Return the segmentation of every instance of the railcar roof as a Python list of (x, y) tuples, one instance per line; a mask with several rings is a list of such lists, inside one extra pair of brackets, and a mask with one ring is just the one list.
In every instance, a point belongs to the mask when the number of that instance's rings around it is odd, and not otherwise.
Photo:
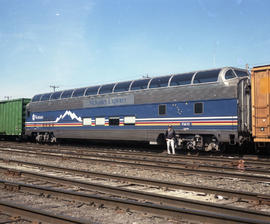
[[(243, 69), (231, 67), (222, 67), (224, 68), (209, 69), (211, 70), (195, 71), (186, 73), (174, 74), (163, 76), (159, 76), (151, 78), (147, 78), (107, 84), (66, 90), (54, 92), (35, 95), (32, 99), (32, 102), (44, 101), (61, 99), (77, 97), (106, 94), (122, 92), (129, 92), (139, 90), (156, 88), (167, 87), (172, 87), (177, 86), (198, 84), (207, 83), (213, 83), (218, 82), (222, 79), (220, 77), (222, 73), (226, 79), (230, 79), (249, 75), (248, 71)], [(224, 75), (224, 72), (230, 72)]]

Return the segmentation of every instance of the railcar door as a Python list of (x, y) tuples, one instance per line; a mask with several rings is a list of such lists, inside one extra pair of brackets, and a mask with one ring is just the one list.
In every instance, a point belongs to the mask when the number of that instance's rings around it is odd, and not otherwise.
[(270, 104), (269, 100), (270, 88), (270, 66), (263, 66), (259, 67), (252, 68), (251, 78), (252, 82), (251, 86), (252, 92), (252, 133), (255, 142), (270, 142)]

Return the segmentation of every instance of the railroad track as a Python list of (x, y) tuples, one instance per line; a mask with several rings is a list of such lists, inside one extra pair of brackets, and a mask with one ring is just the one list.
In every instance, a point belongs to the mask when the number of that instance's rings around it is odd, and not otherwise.
[[(27, 148), (31, 150), (59, 151), (58, 152), (62, 151), (88, 153), (94, 152), (96, 153), (100, 152), (109, 153), (113, 153), (131, 155), (146, 155), (150, 156), (151, 155), (155, 157), (163, 156), (161, 148), (158, 151), (156, 147), (149, 147), (144, 146), (144, 148), (140, 151), (141, 145), (135, 145), (131, 146), (129, 145), (113, 146), (95, 144), (89, 145), (82, 145), (78, 144), (68, 145), (44, 144), (39, 144), (27, 142), (28, 143), (20, 142), (0, 141), (0, 147), (21, 148)], [(235, 160), (244, 159), (250, 162), (270, 162), (270, 157), (266, 155), (255, 155), (223, 154), (212, 152), (214, 153), (201, 153), (197, 152), (196, 154), (192, 154), (188, 153), (187, 155), (183, 154), (177, 154), (171, 157), (193, 158), (195, 159), (201, 158), (217, 160), (230, 160), (228, 161)], [(168, 157), (167, 153), (164, 157)]]
[[(91, 157), (97, 158), (116, 159), (124, 162), (127, 161), (143, 162), (155, 164), (163, 164), (166, 166), (189, 167), (187, 166), (195, 167), (199, 167), (205, 169), (210, 169), (217, 168), (215, 169), (237, 170), (237, 166), (240, 159), (229, 160), (231, 159), (203, 158), (184, 156), (176, 156), (170, 157), (162, 155), (155, 155), (132, 153), (121, 153), (109, 152), (91, 151), (91, 153), (80, 153), (76, 152), (59, 152), (63, 155), (72, 156), (76, 155), (76, 157), (84, 158)], [(270, 171), (270, 162), (264, 161), (251, 161), (247, 160), (245, 163), (245, 171), (256, 172), (259, 174), (264, 174)], [(60, 153), (58, 152), (52, 152), (40, 151), (46, 153)]]
[[(104, 173), (85, 171), (84, 170), (70, 169), (61, 167), (45, 165), (34, 163), (25, 163), (18, 161), (19, 166), (27, 165), (29, 171), (30, 166), (38, 171), (34, 172), (23, 170), (19, 170), (13, 167), (6, 167), (0, 166), (0, 171), (9, 175), (16, 176), (20, 176), (32, 178), (33, 177), (39, 177), (45, 180), (51, 180), (52, 178), (56, 182), (64, 184), (64, 183), (81, 186), (88, 186), (90, 183), (79, 182), (81, 181), (76, 182), (67, 177), (65, 178), (56, 178), (55, 176), (60, 176), (59, 172), (66, 177), (65, 173), (72, 174), (72, 178), (77, 175), (85, 177), (98, 178), (104, 178), (110, 180), (116, 180), (120, 182), (128, 183), (128, 185), (133, 184), (140, 184), (153, 186), (161, 188), (178, 189), (199, 192), (209, 194), (221, 195), (227, 197), (234, 197), (240, 199), (250, 200), (254, 201), (259, 204), (264, 203), (268, 204), (270, 199), (270, 195), (239, 191), (226, 190), (224, 189), (210, 187), (206, 187), (193, 185), (162, 181), (151, 180), (142, 178), (138, 178), (125, 176), (108, 174)], [(51, 171), (56, 172), (54, 176), (50, 175), (41, 175), (40, 172), (44, 172), (45, 168), (49, 174)], [(91, 186), (99, 188), (95, 184)]]
[[(200, 174), (220, 177), (223, 170), (217, 171), (210, 170), (208, 174), (203, 170), (196, 170), (198, 166), (183, 163), (181, 156), (171, 157), (160, 155), (154, 155), (146, 153), (135, 153), (117, 152), (96, 151), (92, 152), (80, 151), (71, 151), (67, 149), (60, 150), (56, 149), (36, 148), (32, 147), (25, 150), (17, 148), (18, 149), (4, 148), (1, 149), (2, 155), (7, 154), (14, 155), (16, 159), (11, 160), (6, 156), (0, 160), (0, 171), (9, 175), (21, 176), (25, 178), (42, 179), (49, 182), (65, 184), (78, 187), (101, 192), (109, 197), (120, 197), (122, 195), (126, 195), (137, 202), (146, 201), (151, 204), (179, 208), (187, 208), (194, 212), (199, 211), (222, 214), (229, 217), (232, 213), (235, 219), (237, 216), (238, 222), (241, 217), (241, 211), (228, 210), (230, 206), (226, 208), (222, 205), (217, 206), (215, 205), (204, 204), (204, 202), (194, 203), (192, 201), (182, 198), (173, 199), (164, 195), (154, 195), (148, 192), (137, 192), (133, 189), (126, 189), (133, 185), (143, 185), (145, 189), (147, 185), (151, 187), (167, 189), (170, 191), (176, 189), (200, 192), (204, 194), (214, 194), (218, 196), (229, 197), (238, 200), (247, 200), (252, 201), (251, 204), (269, 204), (270, 199), (269, 195), (244, 192), (235, 192), (232, 190), (226, 190), (218, 188), (203, 187), (186, 184), (175, 183), (116, 175), (112, 175), (103, 173), (74, 169), (67, 169), (64, 167), (58, 167), (23, 161), (23, 157), (35, 159), (46, 158), (41, 160), (51, 159), (59, 162), (60, 161), (66, 162), (70, 161), (87, 166), (94, 164), (109, 164), (111, 168), (120, 165), (129, 168), (133, 168), (153, 170), (173, 173), (181, 173), (195, 175)], [(245, 172), (239, 172), (235, 169), (229, 168), (237, 172), (230, 173), (228, 168), (225, 172), (224, 178), (229, 177), (260, 181), (270, 182), (268, 174), (265, 175), (265, 170), (257, 170), (256, 173), (252, 173), (252, 169), (246, 169)], [(114, 185), (104, 187), (99, 184), (72, 180), (64, 176), (60, 178), (65, 172), (71, 177), (76, 179), (81, 177), (86, 178), (113, 180), (117, 183), (118, 187), (113, 187)], [(253, 220), (261, 220), (261, 218), (253, 216), (244, 217), (250, 219), (247, 223)], [(198, 216), (192, 217), (190, 213), (186, 219), (203, 220)], [(41, 177), (30, 169), (43, 173)], [(206, 222), (221, 223), (214, 219)], [(267, 163), (267, 161), (255, 161), (261, 163)], [(2, 186), (10, 186), (7, 183)], [(172, 217), (178, 218), (170, 213)], [(202, 208), (209, 208), (206, 211)], [(265, 214), (268, 218), (269, 213)], [(51, 172), (50, 175), (45, 172)], [(126, 192), (122, 191), (124, 187)], [(114, 205), (116, 208), (120, 205)], [(260, 164), (263, 168), (264, 164)], [(156, 214), (164, 214), (160, 212)], [(185, 217), (182, 213), (181, 217)], [(207, 167), (214, 167), (212, 165)], [(118, 188), (121, 188), (120, 192)]]
[(152, 152), (145, 153), (145, 152), (120, 151), (116, 149), (112, 149), (108, 150), (91, 148), (81, 148), (61, 147), (57, 147), (53, 145), (34, 145), (22, 144), (24, 145), (16, 144), (12, 145), (8, 144), (2, 144), (6, 147), (10, 147), (16, 149), (26, 149), (30, 151), (38, 151), (50, 153), (75, 154), (83, 156), (92, 155), (111, 155), (109, 156), (114, 157), (135, 158), (133, 157), (142, 158), (148, 157), (147, 158), (153, 161), (166, 161), (175, 162), (184, 161), (185, 163), (198, 164), (206, 164), (211, 165), (220, 164), (224, 167), (234, 168), (237, 167), (239, 160), (245, 160), (245, 168), (252, 168), (256, 169), (261, 168), (266, 168), (270, 169), (270, 159), (256, 157), (252, 159), (248, 156), (241, 157), (237, 156), (236, 157), (228, 156), (230, 157), (218, 156), (205, 156), (183, 155), (178, 154), (176, 155), (170, 156), (158, 153)]
[(40, 223), (40, 221), (48, 223), (67, 224), (89, 224), (90, 222), (85, 220), (79, 219), (74, 218), (62, 215), (56, 215), (52, 213), (42, 211), (16, 203), (12, 203), (8, 201), (0, 200), (0, 210), (2, 214), (0, 214), (2, 217), (3, 215), (8, 216), (0, 223), (12, 223), (16, 222), (17, 223), (21, 221), (25, 222), (34, 223)]
[[(18, 170), (13, 172), (21, 175), (14, 175), (17, 176), (22, 176), (27, 179), (26, 182), (30, 182), (44, 180), (49, 181), (54, 186), (55, 183), (65, 184), (68, 186), (78, 186), (85, 189), (93, 191), (100, 191), (107, 194), (114, 195), (114, 197), (104, 196), (98, 196), (96, 195), (77, 192), (58, 189), (54, 189), (50, 187), (45, 187), (14, 182), (0, 181), (0, 188), (18, 191), (25, 193), (32, 193), (32, 192), (45, 194), (57, 197), (62, 197), (71, 200), (76, 200), (88, 203), (100, 203), (111, 206), (120, 207), (123, 209), (134, 209), (140, 211), (145, 211), (156, 214), (175, 217), (176, 218), (184, 217), (184, 218), (207, 222), (216, 223), (228, 223), (267, 223), (269, 219), (269, 213), (255, 211), (228, 206), (220, 205), (175, 197), (171, 197), (167, 196), (125, 189), (117, 187), (112, 187), (98, 184), (94, 184), (80, 181), (76, 181), (66, 178), (60, 178), (49, 175), (43, 175), (39, 173), (27, 172)], [(116, 194), (121, 198), (114, 198)], [(123, 195), (128, 199), (122, 199)], [(146, 201), (143, 204), (140, 200)], [(5, 171), (2, 167), (1, 172)], [(70, 173), (70, 170), (64, 171)]]
[[(60, 197), (87, 202), (92, 201), (90, 202), (101, 203), (103, 207), (104, 205), (109, 206), (126, 207), (129, 209), (137, 210), (141, 211), (178, 218), (183, 218), (201, 221), (201, 222), (220, 223), (232, 223), (230, 224), (239, 223), (262, 224), (269, 224), (268, 220), (265, 221), (263, 217), (265, 215), (257, 215), (255, 219), (250, 218), (246, 218), (244, 214), (242, 216), (224, 215), (211, 212), (181, 208), (176, 207), (153, 204), (149, 204), (131, 201), (119, 199), (113, 199), (109, 197), (93, 196), (71, 192), (65, 191), (48, 189), (35, 186), (29, 186), (20, 184), (20, 191), (25, 192), (40, 192)], [(53, 220), (48, 217), (50, 215), (42, 213), (46, 216), (42, 217), (50, 223), (84, 223), (82, 222), (73, 222), (67, 221), (61, 222), (57, 220), (53, 219)], [(12, 210), (11, 212), (19, 213), (20, 214), (25, 214), (25, 210), (21, 213), (20, 211), (16, 211)], [(27, 211), (32, 213), (27, 215), (30, 216), (34, 214), (32, 209)], [(42, 220), (39, 216), (38, 220)]]
[(93, 155), (89, 156), (85, 155), (75, 155), (56, 153), (51, 153), (35, 151), (31, 151), (15, 149), (5, 149), (1, 148), (0, 151), (5, 152), (10, 152), (19, 154), (23, 154), (27, 155), (49, 157), (57, 158), (67, 160), (72, 160), (82, 162), (91, 163), (95, 162), (109, 164), (114, 164), (126, 166), (130, 167), (155, 169), (164, 171), (193, 174), (197, 174), (210, 176), (227, 177), (237, 178), (249, 180), (254, 180), (259, 181), (270, 182), (270, 177), (269, 170), (245, 169), (245, 173), (234, 168), (223, 167), (217, 166), (212, 166), (192, 164), (188, 164), (179, 162), (170, 162), (154, 161), (147, 159), (149, 158), (143, 159), (115, 157), (103, 155)]

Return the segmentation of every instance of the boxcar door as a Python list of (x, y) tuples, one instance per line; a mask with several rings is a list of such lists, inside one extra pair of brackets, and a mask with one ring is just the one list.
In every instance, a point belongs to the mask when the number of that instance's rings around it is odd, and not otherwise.
[(254, 141), (259, 142), (270, 142), (270, 127), (269, 129), (270, 123), (269, 117), (270, 109), (269, 99), (270, 87), (270, 75), (269, 70), (270, 72), (270, 66), (265, 66), (261, 67), (257, 67), (252, 69), (252, 86), (251, 84), (252, 92), (252, 129)]

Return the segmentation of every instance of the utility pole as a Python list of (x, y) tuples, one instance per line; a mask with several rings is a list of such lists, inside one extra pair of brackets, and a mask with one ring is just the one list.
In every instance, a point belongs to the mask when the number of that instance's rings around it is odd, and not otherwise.
[(150, 78), (148, 74), (144, 75), (143, 74), (142, 78)]
[(53, 92), (55, 92), (56, 88), (60, 88), (58, 87), (60, 86), (50, 85), (50, 88), (53, 88)]

